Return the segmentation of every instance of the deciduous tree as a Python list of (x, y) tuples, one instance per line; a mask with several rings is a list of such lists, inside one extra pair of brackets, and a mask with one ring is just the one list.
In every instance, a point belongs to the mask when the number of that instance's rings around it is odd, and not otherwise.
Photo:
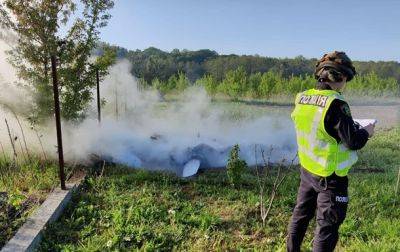
[[(1, 21), (2, 27), (13, 31), (18, 37), (18, 42), (9, 53), (9, 60), (16, 67), (19, 77), (27, 82), (33, 89), (35, 93), (35, 103), (33, 107), (34, 118), (38, 119), (45, 118), (53, 113), (50, 65), (50, 57), (53, 55), (57, 57), (58, 73), (60, 86), (62, 114), (65, 119), (77, 119), (83, 117), (86, 108), (92, 97), (92, 90), (96, 83), (95, 72), (97, 68), (102, 77), (106, 74), (108, 66), (113, 62), (111, 52), (104, 53), (104, 58), (97, 59), (95, 63), (91, 61), (92, 53), (99, 39), (99, 29), (105, 26), (110, 18), (109, 10), (113, 7), (113, 0), (83, 0), (79, 1), (67, 0), (5, 0), (0, 7)], [(77, 13), (78, 8), (81, 12)]]

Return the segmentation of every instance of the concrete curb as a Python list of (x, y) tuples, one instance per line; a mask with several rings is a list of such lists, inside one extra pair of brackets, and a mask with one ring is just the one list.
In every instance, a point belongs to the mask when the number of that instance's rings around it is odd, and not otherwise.
[(48, 224), (57, 220), (60, 216), (70, 200), (74, 191), (76, 191), (80, 186), (80, 185), (83, 178), (75, 182), (66, 184), (67, 190), (61, 190), (60, 188), (56, 188), (47, 198), (35, 213), (33, 213), (19, 229), (12, 239), (2, 248), (0, 252), (34, 251), (39, 244), (42, 238), (42, 231)]

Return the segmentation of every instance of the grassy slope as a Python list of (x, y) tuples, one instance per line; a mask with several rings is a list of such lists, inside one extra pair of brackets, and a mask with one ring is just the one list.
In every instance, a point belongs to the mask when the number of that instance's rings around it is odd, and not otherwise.
[(32, 157), (32, 161), (28, 162), (18, 162), (18, 164), (12, 165), (10, 160), (4, 160), (4, 158), (0, 160), (0, 192), (2, 192), (2, 196), (0, 198), (0, 248), (4, 245), (6, 241), (10, 239), (17, 229), (23, 224), (26, 219), (44, 200), (47, 194), (52, 188), (58, 184), (58, 180), (57, 165), (50, 163), (44, 163), (37, 158)]
[[(41, 246), (41, 251), (54, 250), (83, 250), (87, 251), (100, 250), (104, 248), (126, 250), (139, 249), (184, 250), (192, 250), (259, 249), (272, 251), (283, 249), (287, 226), (295, 200), (298, 183), (298, 170), (291, 171), (281, 187), (266, 226), (262, 227), (259, 214), (259, 199), (256, 178), (252, 173), (246, 173), (243, 185), (238, 190), (228, 186), (224, 172), (207, 172), (192, 180), (184, 180), (167, 174), (125, 169), (121, 167), (109, 167), (104, 177), (88, 179), (82, 192), (74, 197), (74, 201), (62, 218), (45, 233), (45, 239)], [(354, 173), (350, 175), (350, 195), (351, 199), (347, 218), (340, 229), (341, 237), (338, 247), (338, 251), (400, 251), (400, 198), (394, 195), (397, 168), (400, 164), (399, 146), (400, 138), (400, 129), (379, 133), (361, 153), (358, 168), (384, 168), (386, 173)], [(316, 225), (312, 222), (303, 245), (306, 251), (311, 249), (312, 229)]]

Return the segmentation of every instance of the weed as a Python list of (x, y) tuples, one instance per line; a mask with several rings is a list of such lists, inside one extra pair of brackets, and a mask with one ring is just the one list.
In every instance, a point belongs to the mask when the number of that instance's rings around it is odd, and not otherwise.
[(242, 175), (247, 167), (247, 165), (245, 161), (241, 159), (240, 160), (239, 153), (240, 149), (238, 144), (234, 145), (230, 153), (230, 154), (226, 168), (227, 168), (227, 173), (228, 179), (232, 186), (238, 186), (242, 183), (241, 182)]

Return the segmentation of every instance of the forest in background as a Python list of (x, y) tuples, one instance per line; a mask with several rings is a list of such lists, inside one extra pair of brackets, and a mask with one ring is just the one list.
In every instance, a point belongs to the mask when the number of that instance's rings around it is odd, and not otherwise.
[[(128, 59), (132, 64), (132, 74), (138, 78), (142, 87), (154, 87), (162, 94), (175, 93), (183, 90), (188, 86), (195, 84), (204, 86), (210, 95), (222, 94), (234, 98), (268, 98), (273, 95), (280, 94), (294, 94), (305, 89), (313, 87), (315, 83), (313, 72), (317, 58), (308, 59), (302, 56), (291, 58), (280, 58), (264, 57), (257, 55), (221, 55), (214, 51), (205, 49), (195, 51), (174, 49), (170, 53), (153, 47), (142, 50), (128, 50), (121, 47), (109, 45), (102, 43), (95, 53), (101, 55), (105, 49), (113, 49), (116, 53), (118, 59)], [(376, 96), (389, 95), (397, 96), (399, 92), (400, 74), (400, 63), (395, 61), (353, 61), (359, 75), (348, 86), (348, 91), (354, 94), (372, 95)]]

